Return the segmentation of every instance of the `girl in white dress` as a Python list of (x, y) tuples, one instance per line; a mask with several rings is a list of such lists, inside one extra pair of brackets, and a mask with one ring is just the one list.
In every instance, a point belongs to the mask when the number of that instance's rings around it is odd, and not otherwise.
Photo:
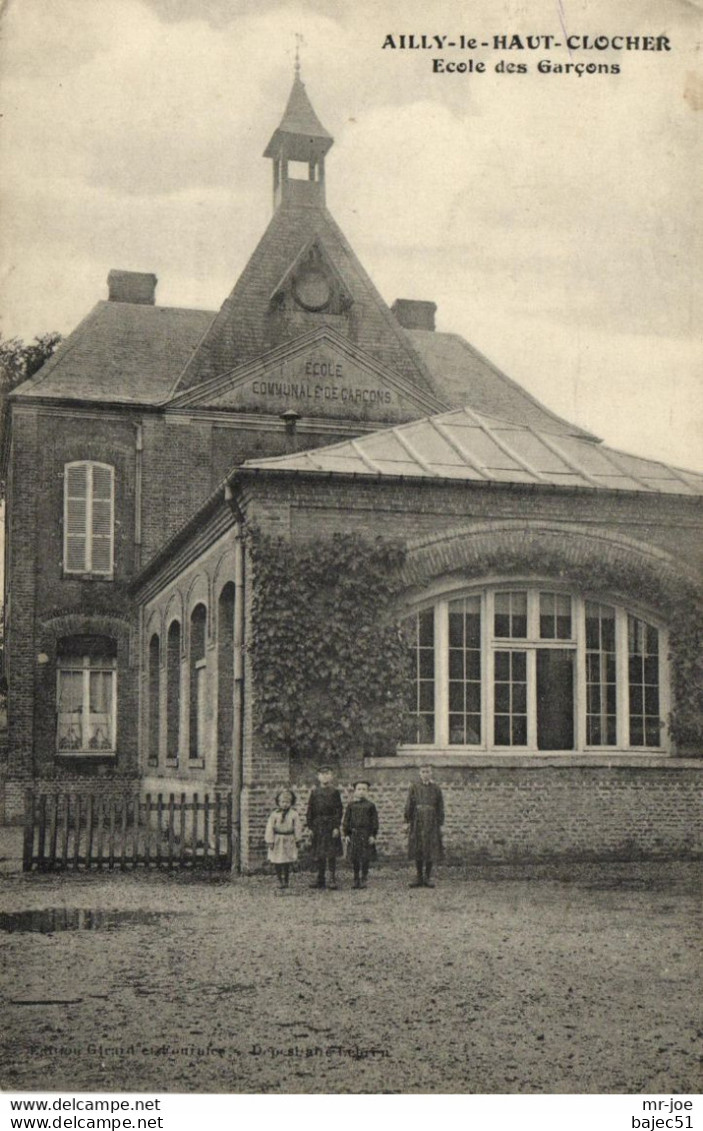
[(280, 890), (286, 890), (289, 885), (290, 865), (298, 859), (298, 848), (302, 838), (302, 825), (300, 817), (295, 807), (296, 799), (295, 794), (288, 787), (279, 791), (275, 799), (277, 805), (268, 818), (265, 833), (265, 840), (268, 850), (268, 860), (274, 864)]

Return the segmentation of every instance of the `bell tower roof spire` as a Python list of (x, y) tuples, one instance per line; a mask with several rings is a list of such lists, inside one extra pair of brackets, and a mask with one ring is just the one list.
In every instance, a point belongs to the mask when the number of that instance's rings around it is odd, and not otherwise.
[[(293, 84), (281, 122), (274, 132), (264, 152), (264, 156), (272, 160), (274, 168), (274, 207), (278, 205), (290, 195), (289, 185), (314, 185), (315, 188), (302, 189), (298, 186), (293, 191), (297, 197), (307, 196), (310, 203), (324, 203), (324, 158), (335, 141), (321, 123), (312, 105), (300, 76), (300, 62), (298, 46), (296, 52)], [(307, 166), (308, 176), (306, 182), (289, 177), (289, 162), (298, 162)]]

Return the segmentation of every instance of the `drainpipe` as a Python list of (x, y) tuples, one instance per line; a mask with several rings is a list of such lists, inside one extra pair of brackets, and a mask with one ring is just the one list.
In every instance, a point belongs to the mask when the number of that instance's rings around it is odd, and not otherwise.
[(295, 452), (297, 449), (297, 426), (300, 416), (295, 410), (290, 409), (280, 414), (280, 418), (283, 422), (286, 436), (286, 448), (288, 452)]
[[(234, 817), (236, 845), (236, 860), (241, 869), (242, 792), (243, 778), (244, 734), (244, 544), (241, 525), (238, 524), (235, 539), (235, 589), (234, 612), (233, 669), (233, 792), (236, 803)], [(229, 500), (233, 499), (229, 484), (225, 489), (225, 497)]]
[(142, 488), (143, 430), (143, 425), (139, 422), (136, 426), (135, 445), (135, 508), (134, 531), (135, 559), (135, 570), (139, 569), (141, 565), (142, 545)]

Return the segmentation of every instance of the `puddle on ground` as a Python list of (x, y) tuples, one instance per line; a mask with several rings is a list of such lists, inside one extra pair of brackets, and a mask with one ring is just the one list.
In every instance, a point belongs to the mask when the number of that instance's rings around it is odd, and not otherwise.
[(155, 925), (166, 915), (173, 915), (173, 912), (156, 912), (137, 910), (108, 910), (61, 908), (21, 911), (13, 913), (0, 913), (0, 930), (7, 932), (30, 932), (48, 934), (61, 931), (76, 930), (95, 930), (134, 925)]

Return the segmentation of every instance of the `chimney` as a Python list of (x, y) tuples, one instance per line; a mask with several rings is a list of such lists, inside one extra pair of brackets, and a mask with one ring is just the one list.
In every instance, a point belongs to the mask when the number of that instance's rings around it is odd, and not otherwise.
[(417, 329), (435, 331), (435, 315), (437, 307), (434, 302), (417, 300), (397, 299), (391, 309), (400, 325), (407, 329)]
[(154, 274), (135, 272), (116, 269), (111, 269), (107, 277), (109, 301), (136, 304), (155, 305), (155, 291), (158, 279)]

